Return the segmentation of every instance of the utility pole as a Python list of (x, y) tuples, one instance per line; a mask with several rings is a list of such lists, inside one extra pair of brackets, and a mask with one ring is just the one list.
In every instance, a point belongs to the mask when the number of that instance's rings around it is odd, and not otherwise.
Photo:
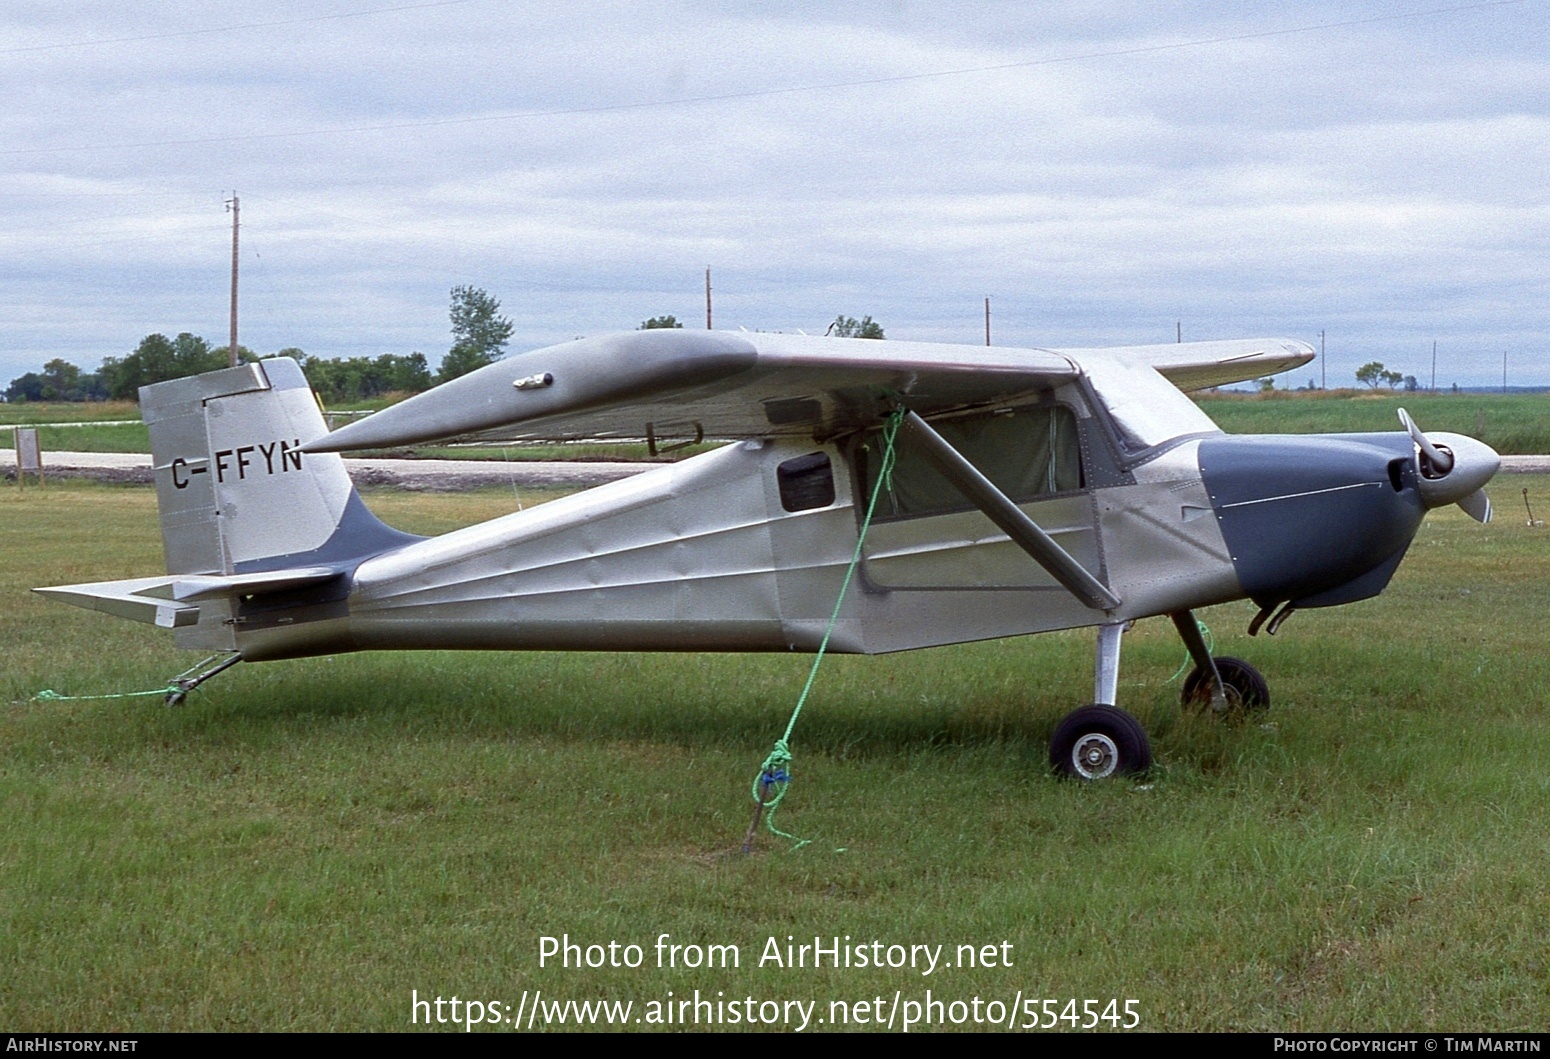
[(1505, 396), (1507, 392), (1507, 363), (1508, 353), (1504, 349), (1502, 360), (1503, 365), (1502, 384), (1502, 392)]
[(1431, 387), (1431, 391), (1435, 393), (1436, 389), (1436, 371), (1437, 349), (1437, 341), (1434, 339), (1432, 354)]
[(1182, 322), (1180, 320), (1176, 322), (1176, 343), (1181, 344), (1182, 342)]
[(226, 202), (227, 209), (232, 215), (232, 250), (231, 273), (229, 354), (229, 367), (238, 367), (238, 261), (239, 200), (234, 190), (231, 199)]
[(1325, 332), (1321, 328), (1320, 335), (1320, 346), (1321, 390), (1327, 390), (1327, 372), (1325, 352)]
[(712, 309), (711, 286), (711, 269), (707, 266), (705, 273), (706, 326), (708, 331), (712, 329)]
[(984, 301), (985, 323), (985, 343), (987, 347), (991, 345), (990, 303), (990, 299), (987, 295)]

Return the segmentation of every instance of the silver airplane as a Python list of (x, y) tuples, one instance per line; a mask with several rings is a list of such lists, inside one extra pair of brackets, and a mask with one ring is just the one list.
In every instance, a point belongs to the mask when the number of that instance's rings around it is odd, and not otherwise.
[[(278, 358), (142, 388), (141, 412), (151, 431), (166, 575), (37, 590), (55, 599), (172, 629), (179, 646), (221, 653), (221, 662), (177, 683), (169, 702), (234, 663), (374, 649), (818, 651), (872, 654), (1094, 625), (1097, 629), (1094, 702), (1062, 719), (1049, 747), (1056, 772), (1091, 779), (1147, 769), (1152, 757), (1142, 725), (1115, 705), (1122, 632), (1138, 618), (1169, 615), (1195, 664), (1183, 697), (1218, 712), (1269, 705), (1265, 679), (1243, 660), (1212, 657), (1192, 611), (1246, 597), (1261, 608), (1249, 629), (1273, 632), (1294, 610), (1352, 603), (1383, 591), (1428, 510), (1456, 502), (1480, 522), (1491, 515), (1483, 487), (1500, 465), (1496, 452), (1467, 436), (1423, 433), (1402, 411), (1403, 432), (1335, 435), (1227, 436), (1181, 391), (1261, 377), (1309, 362), (1312, 347), (1280, 338), (1083, 350), (1023, 349), (705, 331), (655, 330), (601, 336), (517, 354), (330, 433), (298, 365)], [(414, 537), (383, 524), (361, 502), (338, 453), (448, 439), (645, 439), (654, 450), (711, 437), (729, 443), (698, 456), (435, 538)]]

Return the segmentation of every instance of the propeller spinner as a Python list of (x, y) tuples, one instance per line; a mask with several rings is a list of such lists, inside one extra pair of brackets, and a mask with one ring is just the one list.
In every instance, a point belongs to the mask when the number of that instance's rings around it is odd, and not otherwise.
[(1491, 447), (1466, 436), (1449, 433), (1439, 433), (1430, 437), (1422, 431), (1404, 409), (1397, 410), (1400, 420), (1416, 446), (1418, 490), (1428, 510), (1456, 503), (1475, 520), (1484, 523), (1491, 519), (1492, 507), (1483, 487), (1499, 469), (1500, 457)]

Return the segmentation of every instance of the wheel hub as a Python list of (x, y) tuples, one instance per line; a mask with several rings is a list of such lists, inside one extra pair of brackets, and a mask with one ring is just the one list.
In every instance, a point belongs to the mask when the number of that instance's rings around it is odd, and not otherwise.
[(1096, 732), (1083, 735), (1076, 743), (1072, 751), (1072, 762), (1077, 773), (1087, 779), (1105, 778), (1114, 772), (1118, 764), (1119, 752), (1115, 742), (1106, 735)]

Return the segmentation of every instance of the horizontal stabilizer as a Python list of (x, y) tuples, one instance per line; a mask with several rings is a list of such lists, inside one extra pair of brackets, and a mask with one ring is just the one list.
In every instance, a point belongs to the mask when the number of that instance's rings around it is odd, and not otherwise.
[(179, 628), (197, 624), (199, 607), (174, 601), (170, 596), (174, 577), (164, 576), (33, 589), (44, 596), (77, 606), (165, 628)]
[(197, 624), (200, 611), (197, 602), (271, 593), (324, 583), (345, 576), (342, 570), (333, 567), (315, 566), (239, 575), (181, 576), (175, 575), (51, 587), (34, 589), (39, 594), (81, 607), (166, 628), (180, 628)]
[(172, 586), (173, 599), (186, 602), (225, 598), (242, 595), (254, 595), (318, 584), (343, 576), (339, 569), (323, 566), (317, 566), (255, 573), (221, 576), (191, 576), (176, 580)]

